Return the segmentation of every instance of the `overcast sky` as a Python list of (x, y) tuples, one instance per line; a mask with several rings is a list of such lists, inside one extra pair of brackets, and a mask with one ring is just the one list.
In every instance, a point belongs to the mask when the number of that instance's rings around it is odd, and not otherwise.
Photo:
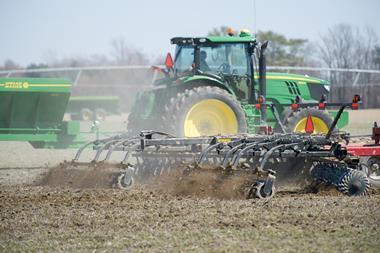
[(253, 31), (258, 30), (272, 30), (292, 38), (306, 38), (315, 42), (332, 26), (339, 23), (348, 23), (362, 28), (367, 25), (372, 26), (380, 37), (380, 0), (255, 0), (236, 0), (232, 1), (210, 0), (193, 0), (189, 1), (171, 0), (150, 1), (146, 0), (11, 0), (0, 0), (1, 19), (0, 26), (1, 30), (0, 47), (0, 65), (7, 59), (11, 59), (22, 65), (26, 65), (32, 62), (45, 62), (52, 53), (60, 58), (100, 54), (111, 55), (110, 41), (114, 38), (123, 36), (131, 47), (136, 48), (153, 57), (164, 53), (172, 49), (168, 39), (175, 36), (199, 36), (204, 35), (214, 27), (225, 25), (238, 29), (247, 28)]

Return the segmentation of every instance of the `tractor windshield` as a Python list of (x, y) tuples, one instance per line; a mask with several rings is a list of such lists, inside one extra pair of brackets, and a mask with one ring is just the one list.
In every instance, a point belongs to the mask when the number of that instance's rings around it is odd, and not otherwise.
[(208, 72), (216, 73), (221, 72), (225, 74), (244, 75), (249, 74), (250, 68), (249, 69), (248, 55), (245, 44), (239, 43), (234, 44), (228, 43), (230, 44), (220, 44), (208, 46), (200, 46), (200, 59), (199, 66), (200, 70)]
[(195, 50), (194, 45), (188, 45), (178, 46), (175, 59), (175, 69), (177, 73), (191, 70), (192, 66), (195, 62), (195, 52), (199, 52), (199, 62), (197, 66), (201, 71), (213, 73), (215, 74), (222, 73), (226, 75), (230, 74), (237, 75), (250, 75), (249, 58), (247, 47), (250, 45), (243, 43), (226, 43), (224, 44), (211, 44), (199, 45), (199, 50)]

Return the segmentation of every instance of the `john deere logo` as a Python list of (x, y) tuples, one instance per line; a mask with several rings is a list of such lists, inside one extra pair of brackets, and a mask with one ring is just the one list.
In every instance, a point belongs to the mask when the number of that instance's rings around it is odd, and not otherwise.
[(10, 82), (5, 82), (4, 85), (5, 88), (21, 89), (25, 88), (25, 89), (29, 87), (29, 83), (28, 82), (16, 81), (8, 81)]

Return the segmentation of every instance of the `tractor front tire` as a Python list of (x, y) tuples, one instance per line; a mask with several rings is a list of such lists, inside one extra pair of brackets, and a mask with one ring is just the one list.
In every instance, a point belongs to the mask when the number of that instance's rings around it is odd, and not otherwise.
[(224, 135), (240, 133), (247, 133), (247, 128), (245, 114), (239, 102), (230, 94), (221, 88), (208, 86), (202, 86), (186, 90), (170, 100), (170, 103), (165, 107), (164, 124), (167, 124), (169, 132), (179, 136), (192, 137), (217, 135), (220, 134)]
[(328, 132), (329, 128), (332, 124), (333, 120), (329, 114), (326, 111), (313, 108), (308, 108), (304, 109), (300, 109), (289, 114), (287, 118), (283, 122), (286, 132), (290, 133), (293, 132), (299, 132), (304, 133), (308, 115), (310, 113), (313, 122), (314, 130), (314, 134), (320, 133), (324, 134)]

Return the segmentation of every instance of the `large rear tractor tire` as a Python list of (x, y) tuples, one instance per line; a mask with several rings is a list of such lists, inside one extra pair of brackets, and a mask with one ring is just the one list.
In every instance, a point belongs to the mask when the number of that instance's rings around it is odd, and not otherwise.
[(243, 133), (247, 132), (247, 128), (245, 114), (238, 101), (230, 94), (226, 91), (217, 87), (203, 86), (187, 90), (182, 93), (177, 94), (177, 96), (171, 99), (169, 104), (165, 108), (165, 115), (163, 115), (164, 124), (168, 125), (168, 131), (176, 135), (190, 137), (207, 136), (221, 134), (230, 134)]
[(314, 130), (313, 134), (326, 134), (333, 121), (331, 117), (326, 111), (320, 110), (313, 108), (308, 108), (306, 109), (302, 109), (289, 113), (283, 122), (286, 132), (296, 132), (305, 133), (305, 128), (307, 120), (308, 114), (310, 113), (313, 122)]

